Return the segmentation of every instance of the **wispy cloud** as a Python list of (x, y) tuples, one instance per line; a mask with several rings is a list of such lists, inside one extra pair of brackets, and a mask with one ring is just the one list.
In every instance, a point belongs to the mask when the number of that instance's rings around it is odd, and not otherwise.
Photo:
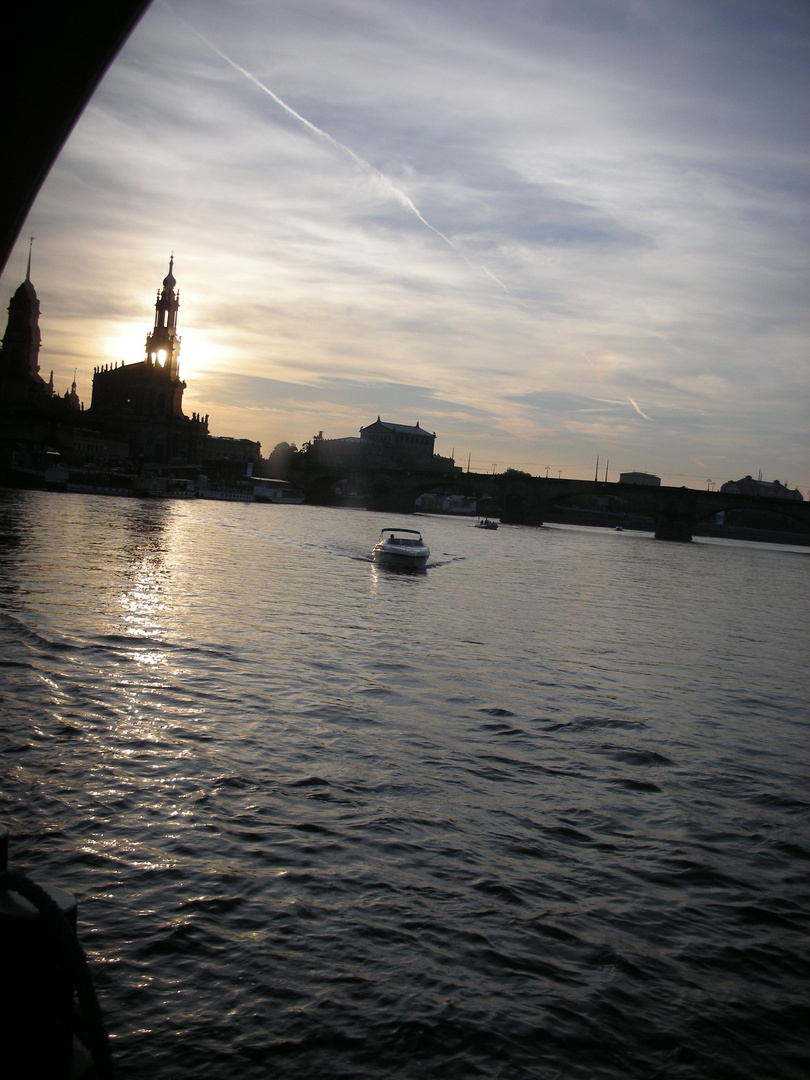
[[(180, 286), (186, 405), (211, 414), (214, 431), (274, 442), (352, 433), (380, 410), (410, 421), (431, 416), (441, 448), (489, 460), (573, 469), (601, 454), (621, 467), (643, 461), (662, 475), (706, 477), (697, 460), (726, 459), (731, 475), (759, 471), (809, 486), (807, 388), (810, 188), (806, 152), (810, 10), (785, 0), (733, 11), (718, 0), (695, 5), (617, 0), (601, 5), (398, 2), (394, 0), (173, 0), (150, 8), (105, 78), (38, 198), (25, 233), (38, 236), (33, 270), (42, 306), (43, 366), (54, 369), (58, 387), (69, 387), (75, 366), (85, 400), (94, 363), (140, 355), (155, 289), (171, 249)], [(22, 240), (3, 277), (7, 298), (24, 275), (27, 251)], [(242, 407), (228, 388), (249, 386), (261, 387)]]
[(383, 185), (399, 204), (448, 245), (455, 249), (452, 240), (426, 220), (410, 198), (385, 175), (351, 149), (304, 117), (284, 101), (259, 79), (253, 74), (228, 56), (191, 24), (181, 20), (200, 40), (226, 63), (270, 98), (314, 136), (350, 159), (353, 163), (369, 173)]
[[(428, 221), (409, 196), (386, 175), (346, 145), (313, 123), (290, 106), (254, 74), (235, 61), (209, 40), (195, 27), (181, 18), (182, 22), (210, 49), (226, 63), (274, 101), (277, 105), (315, 137), (348, 158), (353, 163), (376, 179), (396, 202), (453, 250), (457, 252), (457, 245), (443, 232)], [(487, 267), (480, 263), (480, 269), (503, 290), (508, 293), (510, 289)], [(471, 266), (472, 261), (462, 251), (461, 256)]]

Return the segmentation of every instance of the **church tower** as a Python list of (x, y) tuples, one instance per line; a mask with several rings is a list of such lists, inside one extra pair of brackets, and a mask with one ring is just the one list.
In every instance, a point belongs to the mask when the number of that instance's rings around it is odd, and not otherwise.
[(41, 335), (39, 327), (40, 303), (31, 280), (31, 243), (25, 281), (18, 287), (9, 304), (9, 314), (7, 326), (0, 350), (2, 374), (4, 380), (32, 379), (37, 387), (46, 387), (39, 373), (39, 355), (41, 344)]
[(158, 464), (200, 464), (203, 459), (203, 446), (208, 433), (206, 417), (183, 415), (182, 400), (186, 385), (179, 375), (180, 336), (177, 332), (179, 294), (173, 272), (173, 255), (169, 264), (169, 271), (157, 295), (154, 326), (147, 336), (144, 361), (128, 364), (106, 364), (94, 370), (90, 419), (104, 426), (108, 435), (124, 440), (129, 444), (130, 460)]
[(176, 281), (173, 275), (173, 253), (170, 259), (168, 275), (163, 279), (163, 288), (158, 292), (155, 307), (155, 321), (153, 330), (146, 338), (146, 365), (156, 365), (162, 368), (169, 377), (175, 379), (179, 377), (179, 355), (181, 339), (177, 332), (177, 317), (179, 306), (179, 292), (176, 288)]

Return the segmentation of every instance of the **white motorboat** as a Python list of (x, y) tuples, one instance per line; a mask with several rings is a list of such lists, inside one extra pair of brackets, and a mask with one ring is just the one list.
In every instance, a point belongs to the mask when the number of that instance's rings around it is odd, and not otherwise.
[(430, 552), (423, 540), (420, 532), (416, 530), (386, 527), (381, 530), (380, 538), (372, 550), (372, 558), (374, 562), (393, 568), (423, 568), (427, 562)]

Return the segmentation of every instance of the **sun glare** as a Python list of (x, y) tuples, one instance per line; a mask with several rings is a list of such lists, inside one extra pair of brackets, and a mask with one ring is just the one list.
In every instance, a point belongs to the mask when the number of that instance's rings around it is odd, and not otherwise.
[(211, 371), (216, 372), (222, 368), (227, 358), (223, 354), (223, 350), (217, 346), (211, 335), (200, 331), (192, 327), (180, 327), (182, 342), (179, 360), (183, 378), (191, 383), (195, 376)]
[(132, 321), (127, 323), (115, 323), (109, 332), (102, 337), (100, 350), (105, 362), (122, 362), (126, 364), (141, 362), (144, 358), (144, 345), (146, 330), (143, 322)]

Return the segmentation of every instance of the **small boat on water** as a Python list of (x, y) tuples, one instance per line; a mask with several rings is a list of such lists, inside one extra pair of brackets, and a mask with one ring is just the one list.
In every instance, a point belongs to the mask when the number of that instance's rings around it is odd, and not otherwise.
[(498, 523), (492, 519), (484, 518), (478, 521), (475, 526), (477, 528), (489, 530), (498, 530)]
[(387, 527), (381, 530), (380, 538), (372, 550), (372, 561), (391, 568), (423, 568), (428, 560), (430, 552), (423, 540), (420, 531)]

